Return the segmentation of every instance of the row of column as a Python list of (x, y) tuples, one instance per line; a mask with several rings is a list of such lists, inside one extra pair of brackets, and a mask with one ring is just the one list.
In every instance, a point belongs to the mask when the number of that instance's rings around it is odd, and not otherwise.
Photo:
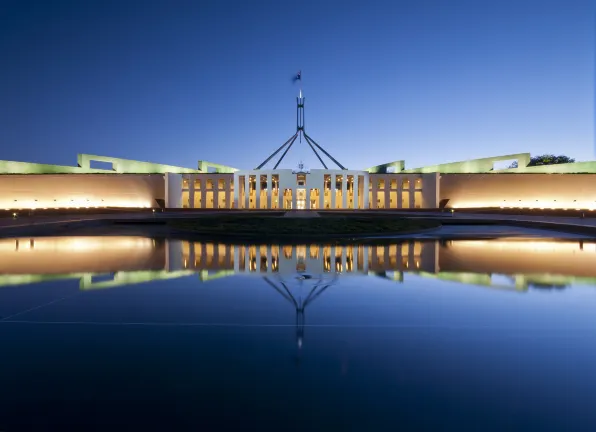
[[(219, 189), (219, 179), (212, 179), (214, 187), (213, 189), (206, 189), (206, 183), (207, 179), (201, 177), (201, 189), (194, 189), (194, 179), (192, 176), (189, 180), (189, 186), (188, 190), (189, 194), (189, 208), (207, 208), (207, 193), (211, 192), (213, 196), (213, 204), (212, 208), (216, 209), (219, 208), (219, 198), (220, 192), (225, 192), (225, 205), (221, 208), (233, 208), (233, 203), (232, 199), (234, 198), (232, 194), (233, 182), (233, 177), (224, 178), (224, 189)], [(201, 203), (195, 203), (195, 192), (201, 192)]]
[[(260, 246), (211, 244), (188, 242), (187, 247), (183, 248), (183, 241), (167, 240), (166, 267), (168, 271), (187, 269), (233, 270), (237, 273), (249, 272), (290, 274), (300, 271), (298, 267), (309, 273), (319, 273), (358, 272), (402, 270), (436, 272), (439, 268), (438, 244), (434, 242), (412, 242), (390, 245), (368, 246), (324, 246), (314, 245), (292, 246), (273, 245)], [(291, 247), (291, 255), (286, 258), (287, 247)], [(255, 264), (251, 270), (250, 258), (255, 258)], [(261, 258), (265, 258), (265, 269), (261, 268)], [(348, 266), (348, 256), (352, 256), (351, 267)], [(255, 255), (251, 257), (250, 248), (255, 248)], [(328, 256), (324, 254), (326, 247), (329, 252)], [(278, 260), (274, 269), (274, 257)], [(265, 249), (265, 254), (261, 254), (261, 248)], [(187, 250), (189, 254), (183, 254), (183, 249)], [(305, 252), (299, 256), (299, 249)], [(317, 252), (312, 254), (313, 249)]]
[[(317, 209), (325, 209), (325, 185), (324, 176), (308, 174), (305, 186), (297, 186), (297, 182), (296, 173), (288, 177), (279, 174), (277, 204), (277, 208), (283, 209), (284, 205), (284, 191), (289, 188), (292, 192), (292, 209), (297, 209), (297, 189), (305, 189), (305, 199), (306, 203), (305, 208), (309, 209), (311, 204), (311, 189), (318, 189), (319, 193), (319, 200)], [(267, 200), (266, 209), (272, 209), (272, 201), (273, 197), (272, 186), (272, 178), (274, 174), (250, 174), (235, 175), (238, 186), (240, 183), (240, 178), (244, 177), (244, 209), (250, 208), (250, 197), (249, 188), (251, 176), (255, 176), (256, 180), (255, 185), (255, 209), (261, 209), (261, 177), (266, 175), (267, 195)], [(363, 208), (369, 208), (369, 197), (368, 193), (369, 185), (369, 181), (368, 176), (355, 174), (341, 174), (341, 195), (342, 198), (341, 209), (348, 209), (348, 201), (347, 190), (348, 180), (347, 175), (354, 176), (353, 195), (353, 208), (358, 210), (359, 196), (359, 184), (362, 179), (363, 185)], [(330, 201), (330, 208), (333, 209), (337, 208), (337, 196), (336, 191), (340, 189), (335, 189), (337, 174), (330, 174), (331, 178)], [(242, 208), (240, 201), (241, 189), (238, 187), (234, 190), (234, 203), (237, 208)]]

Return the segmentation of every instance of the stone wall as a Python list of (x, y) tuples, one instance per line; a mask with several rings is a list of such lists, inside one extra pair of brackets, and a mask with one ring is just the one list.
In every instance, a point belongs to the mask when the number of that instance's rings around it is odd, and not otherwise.
[(440, 178), (440, 187), (439, 192), (440, 200), (449, 199), (447, 208), (515, 207), (528, 208), (543, 208), (596, 209), (596, 174), (442, 174)]
[(147, 175), (139, 174), (44, 174), (36, 175), (0, 175), (0, 208), (7, 209), (107, 207), (158, 207), (156, 199), (165, 199), (164, 175), (160, 174)]

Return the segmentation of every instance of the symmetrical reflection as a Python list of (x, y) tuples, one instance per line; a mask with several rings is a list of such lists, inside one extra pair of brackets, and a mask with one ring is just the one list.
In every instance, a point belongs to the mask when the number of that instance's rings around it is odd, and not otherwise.
[(527, 239), (424, 241), (407, 240), (381, 245), (356, 245), (308, 244), (300, 245), (254, 244), (234, 245), (210, 242), (203, 243), (174, 240), (161, 240), (138, 237), (48, 237), (40, 238), (0, 239), (0, 286), (26, 284), (58, 279), (79, 279), (81, 289), (106, 288), (197, 274), (202, 281), (238, 274), (267, 277), (270, 282), (286, 277), (326, 278), (349, 274), (377, 276), (402, 282), (405, 275), (412, 274), (469, 284), (524, 291), (531, 287), (544, 288), (561, 288), (573, 283), (596, 284), (596, 242)]

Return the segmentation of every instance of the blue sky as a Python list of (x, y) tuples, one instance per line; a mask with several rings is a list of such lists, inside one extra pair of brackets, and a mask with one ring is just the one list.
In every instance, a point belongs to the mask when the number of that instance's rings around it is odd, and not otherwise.
[[(0, 6), (0, 159), (76, 165), (76, 153), (90, 153), (194, 167), (200, 159), (247, 169), (256, 166), (295, 132), (295, 98), (300, 86), (291, 84), (291, 76), (301, 68), (306, 102), (306, 131), (344, 165), (357, 169), (404, 158), (408, 167), (519, 152), (566, 154), (580, 160), (594, 160), (594, 86), (596, 2), (585, 0), (526, 0), (298, 1), (183, 1), (3, 0)], [(295, 144), (286, 157), (285, 167), (294, 167), (301, 159), (310, 167), (319, 167), (305, 142)]]

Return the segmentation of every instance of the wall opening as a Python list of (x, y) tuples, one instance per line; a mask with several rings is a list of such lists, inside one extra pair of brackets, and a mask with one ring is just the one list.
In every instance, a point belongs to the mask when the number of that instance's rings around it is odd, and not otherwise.
[(98, 169), (114, 171), (113, 165), (113, 162), (102, 161), (90, 160), (90, 168), (93, 169)]
[[(514, 167), (517, 167), (518, 161), (517, 159), (509, 159), (511, 160), (497, 161), (493, 162), (492, 170), (499, 170), (506, 169)], [(514, 166), (511, 165), (516, 165)]]
[(109, 282), (114, 281), (115, 275), (115, 273), (111, 273), (107, 274), (91, 275), (91, 283)]

